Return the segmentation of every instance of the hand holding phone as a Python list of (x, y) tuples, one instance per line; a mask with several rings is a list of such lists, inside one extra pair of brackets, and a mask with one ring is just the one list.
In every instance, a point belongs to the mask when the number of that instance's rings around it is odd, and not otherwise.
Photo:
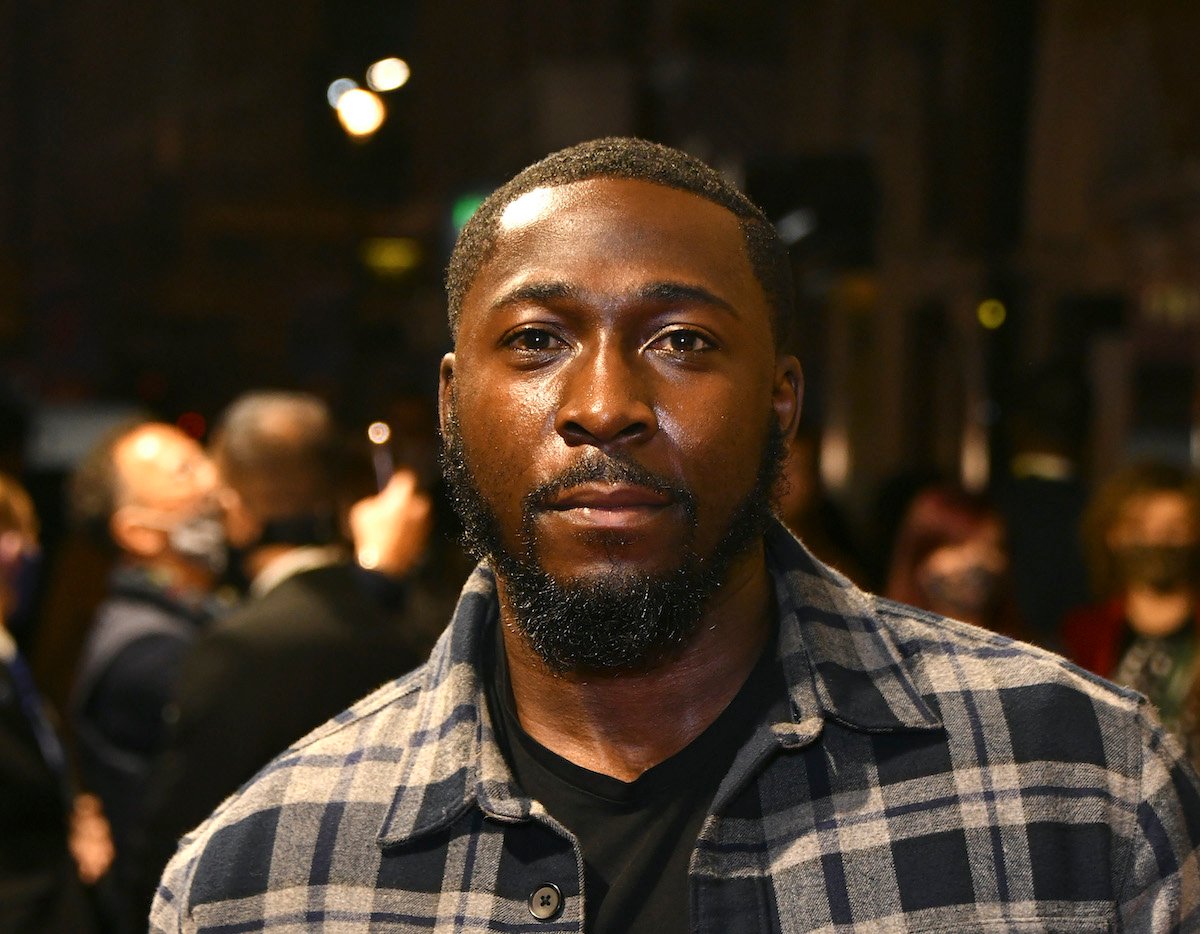
[(379, 493), (360, 500), (350, 508), (349, 521), (358, 563), (365, 568), (400, 577), (410, 573), (424, 552), (432, 527), (432, 503), (428, 496), (417, 488), (416, 472), (405, 468), (394, 473)]

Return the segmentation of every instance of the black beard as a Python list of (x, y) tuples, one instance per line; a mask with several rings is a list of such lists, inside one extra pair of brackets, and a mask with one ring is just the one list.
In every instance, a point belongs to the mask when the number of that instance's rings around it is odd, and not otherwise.
[[(692, 636), (711, 596), (723, 584), (733, 562), (760, 539), (772, 517), (771, 498), (782, 470), (785, 449), (783, 433), (772, 414), (754, 487), (736, 507), (718, 544), (706, 558), (695, 551), (696, 497), (682, 485), (660, 477), (633, 462), (596, 452), (524, 497), (519, 553), (505, 546), (497, 518), (480, 491), (469, 467), (452, 403), (441, 448), (443, 474), (464, 530), (464, 545), (477, 559), (488, 561), (502, 582), (516, 623), (536, 654), (553, 670), (611, 672), (647, 669)], [(555, 491), (586, 482), (627, 482), (669, 494), (688, 517), (690, 530), (677, 567), (668, 573), (614, 572), (596, 578), (559, 580), (548, 573), (537, 558), (533, 529), (535, 514)]]

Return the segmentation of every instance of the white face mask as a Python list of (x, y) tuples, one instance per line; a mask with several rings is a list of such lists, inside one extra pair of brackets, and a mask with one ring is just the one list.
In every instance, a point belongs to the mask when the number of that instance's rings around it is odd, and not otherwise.
[(229, 548), (224, 524), (219, 513), (209, 508), (172, 523), (162, 521), (163, 514), (157, 510), (140, 507), (125, 507), (138, 509), (142, 516), (138, 521), (143, 527), (155, 529), (166, 533), (168, 545), (175, 554), (202, 567), (219, 576), (226, 570), (229, 560)]
[(202, 565), (216, 575), (223, 573), (228, 565), (229, 551), (224, 525), (218, 516), (202, 513), (184, 520), (167, 529), (168, 541), (173, 550), (182, 557)]

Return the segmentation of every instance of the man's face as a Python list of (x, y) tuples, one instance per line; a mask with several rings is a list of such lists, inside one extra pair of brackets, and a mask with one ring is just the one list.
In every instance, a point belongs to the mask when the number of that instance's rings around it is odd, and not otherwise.
[(140, 427), (123, 439), (113, 451), (114, 465), (118, 481), (117, 508), (113, 517), (114, 535), (122, 548), (145, 557), (154, 557), (168, 550), (182, 551), (190, 558), (192, 547), (186, 543), (186, 538), (175, 534), (183, 525), (204, 517), (214, 526), (217, 513), (217, 475), (213, 464), (196, 441), (173, 426), (155, 423)]
[[(457, 448), (479, 500), (489, 513), (495, 548), (533, 564), (552, 581), (585, 587), (604, 582), (666, 581), (690, 561), (702, 570), (722, 548), (752, 493), (762, 498), (764, 453), (772, 440), (792, 430), (799, 405), (799, 368), (793, 358), (776, 359), (769, 307), (749, 264), (738, 219), (723, 208), (692, 194), (640, 181), (596, 179), (532, 191), (511, 204), (501, 217), (501, 234), (464, 299), (455, 351), (442, 366), (442, 423), (450, 448)], [(728, 574), (737, 574), (762, 547), (756, 538), (728, 560)], [(504, 562), (497, 562), (503, 594)]]
[(114, 453), (123, 502), (158, 511), (165, 515), (191, 515), (199, 505), (211, 499), (216, 489), (216, 473), (212, 463), (195, 440), (169, 425), (151, 424), (138, 429), (121, 442)]

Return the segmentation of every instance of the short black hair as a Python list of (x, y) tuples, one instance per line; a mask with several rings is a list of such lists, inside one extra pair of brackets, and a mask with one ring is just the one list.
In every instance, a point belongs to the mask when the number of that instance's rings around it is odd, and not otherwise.
[(771, 309), (773, 330), (777, 346), (784, 345), (794, 314), (794, 288), (787, 251), (770, 221), (757, 206), (722, 175), (702, 161), (679, 150), (638, 138), (606, 137), (557, 151), (521, 171), (487, 198), (461, 230), (448, 263), (446, 278), (449, 322), (452, 335), (456, 336), (464, 296), (496, 244), (499, 217), (507, 206), (523, 194), (541, 187), (554, 187), (599, 177), (639, 180), (696, 194), (730, 211), (739, 219), (750, 264)]
[(250, 391), (238, 397), (224, 410), (213, 433), (212, 449), (224, 483), (237, 492), (251, 512), (263, 521), (334, 513), (338, 501), (342, 476), (342, 453), (332, 413), (324, 400), (310, 393), (278, 390)]

